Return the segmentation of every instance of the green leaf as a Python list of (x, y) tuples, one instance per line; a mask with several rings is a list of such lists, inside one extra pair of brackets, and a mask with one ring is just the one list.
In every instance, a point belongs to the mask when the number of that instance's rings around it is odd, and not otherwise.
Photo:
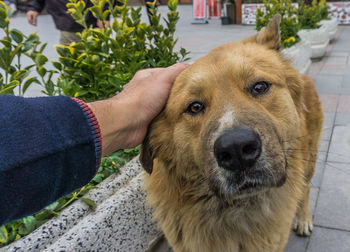
[(102, 15), (102, 20), (106, 20), (109, 14), (110, 14), (110, 10), (105, 10)]
[(36, 217), (37, 221), (40, 221), (47, 220), (53, 216), (59, 215), (59, 213), (52, 210), (47, 210), (45, 209), (41, 211), (35, 215), (35, 219)]
[(41, 47), (39, 51), (39, 53), (42, 53), (43, 52), (47, 45), (47, 43), (44, 43)]
[(88, 92), (87, 90), (79, 90), (79, 91), (75, 93), (74, 97), (81, 97), (89, 93)]
[(82, 197), (83, 198), (79, 198), (88, 205), (93, 208), (94, 211), (97, 207), (96, 203), (90, 199)]
[(5, 226), (2, 226), (0, 230), (0, 243), (2, 243), (6, 244), (8, 241), (8, 234), (7, 230)]
[(20, 31), (16, 29), (12, 29), (10, 32), (10, 35), (15, 42), (17, 43), (21, 43), (23, 40), (23, 33)]
[(0, 15), (1, 13), (0, 17), (2, 18), (6, 18), (8, 14), (8, 8), (6, 4), (2, 1), (0, 3)]
[(35, 83), (40, 84), (40, 82), (36, 79), (38, 78), (32, 77), (30, 78), (28, 78), (25, 82), (22, 89), (22, 91), (23, 95), (30, 86), (31, 86), (31, 84), (35, 82)]
[(44, 77), (47, 71), (47, 69), (45, 67), (41, 66), (40, 66), (36, 68), (38, 73), (41, 77)]
[(23, 222), (26, 228), (29, 232), (33, 231), (35, 229), (36, 221), (35, 217), (33, 216), (30, 216), (23, 218)]
[(48, 60), (47, 57), (42, 54), (37, 54), (37, 56), (35, 58), (35, 63), (40, 66), (44, 65)]
[(9, 18), (5, 18), (5, 19), (0, 18), (0, 28), (2, 28), (2, 29), (7, 27), (9, 24), (10, 19)]
[(62, 71), (62, 64), (58, 62), (52, 62), (53, 66), (60, 71)]
[(103, 16), (102, 8), (100, 6), (96, 5), (95, 5), (91, 7), (90, 6), (89, 10), (93, 15), (96, 19), (101, 20), (102, 20), (102, 14)]
[(0, 41), (5, 47), (11, 47), (11, 42), (7, 40), (3, 39), (1, 40)]
[(23, 44), (18, 44), (12, 52), (10, 52), (10, 62), (12, 63), (13, 58), (20, 53), (21, 50), (23, 46)]
[(16, 80), (14, 81), (11, 82), (11, 83), (1, 90), (0, 89), (0, 94), (13, 94), (13, 89), (19, 85), (20, 83)]
[(93, 179), (94, 182), (98, 183), (102, 182), (104, 176), (101, 174), (97, 174)]
[(70, 56), (70, 52), (68, 48), (67, 47), (69, 46), (58, 45), (60, 46), (56, 46), (55, 48), (58, 54), (63, 57)]

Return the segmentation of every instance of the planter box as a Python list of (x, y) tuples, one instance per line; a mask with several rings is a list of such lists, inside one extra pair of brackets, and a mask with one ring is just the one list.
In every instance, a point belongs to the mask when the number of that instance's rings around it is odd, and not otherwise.
[(336, 19), (333, 19), (329, 20), (321, 20), (320, 24), (325, 27), (328, 32), (329, 36), (329, 40), (331, 41), (335, 38), (338, 26), (338, 23)]
[(307, 73), (309, 69), (311, 64), (311, 60), (310, 59), (312, 55), (312, 51), (311, 46), (309, 42), (304, 40), (301, 40), (296, 44), (289, 48), (285, 49), (282, 50), (282, 53), (285, 58), (289, 59), (296, 70), (303, 74)]
[(54, 218), (29, 235), (7, 246), (0, 249), (1, 252), (40, 251), (123, 251), (143, 252), (151, 246), (153, 241), (161, 235), (157, 227), (151, 218), (151, 209), (145, 206), (145, 193), (142, 189), (143, 179), (142, 169), (137, 156), (121, 169), (122, 173), (113, 175), (98, 185), (98, 188), (90, 191), (85, 197), (94, 201), (97, 205), (97, 209), (94, 211), (81, 201), (77, 201), (62, 211), (61, 215)]
[(312, 54), (311, 58), (319, 58), (323, 57), (326, 52), (327, 47), (329, 43), (329, 37), (327, 29), (323, 26), (321, 26), (321, 27), (317, 29), (301, 30), (298, 32), (298, 34), (302, 40), (305, 40), (309, 42), (311, 46), (312, 50)]

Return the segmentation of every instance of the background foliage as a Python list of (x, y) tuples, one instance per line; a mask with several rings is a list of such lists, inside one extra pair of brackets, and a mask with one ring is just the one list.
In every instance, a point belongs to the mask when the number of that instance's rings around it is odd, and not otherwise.
[(320, 24), (318, 23), (322, 20), (319, 5), (317, 1), (318, 0), (313, 0), (310, 6), (301, 1), (298, 10), (299, 21), (301, 26), (301, 29), (315, 29), (319, 28)]
[(295, 44), (300, 40), (297, 34), (300, 29), (316, 29), (320, 27), (319, 22), (323, 19), (328, 19), (328, 6), (326, 0), (313, 0), (310, 5), (305, 4), (303, 0), (298, 1), (298, 7), (292, 4), (293, 1), (289, 0), (263, 0), (264, 5), (266, 9), (258, 9), (256, 16), (256, 30), (260, 31), (259, 30), (263, 27), (267, 25), (269, 21), (274, 15), (279, 13), (282, 17), (281, 24), (281, 39), (282, 47), (287, 48)]
[(328, 5), (326, 0), (320, 0), (318, 3), (319, 11), (321, 20), (325, 20), (330, 19), (328, 13), (329, 15), (328, 9)]
[[(162, 19), (157, 10), (153, 8), (152, 26), (141, 22), (141, 7), (133, 9), (126, 6), (126, 2), (122, 1), (122, 6), (114, 6), (115, 0), (92, 0), (93, 6), (87, 9), (83, 0), (71, 0), (67, 6), (69, 11), (75, 20), (83, 26), (84, 30), (79, 35), (82, 41), (68, 46), (57, 46), (56, 50), (59, 55), (58, 61), (52, 63), (56, 70), (51, 70), (46, 67), (48, 59), (44, 54), (46, 44), (42, 44), (39, 37), (35, 34), (27, 36), (17, 29), (9, 29), (10, 20), (7, 6), (0, 0), (0, 27), (5, 33), (5, 37), (0, 40), (2, 47), (0, 51), (0, 94), (14, 94), (14, 88), (19, 87), (19, 95), (23, 96), (30, 85), (39, 83), (44, 89), (43, 93), (50, 95), (64, 95), (77, 97), (85, 101), (108, 98), (114, 95), (116, 91), (121, 91), (137, 70), (154, 67), (165, 67), (186, 59), (188, 53), (184, 48), (175, 53), (174, 48), (177, 41), (174, 37), (176, 24), (179, 19), (176, 0), (169, 0), (168, 5), (169, 11), (166, 18)], [(89, 184), (51, 204), (36, 214), (7, 224), (0, 228), (0, 248), (28, 234), (54, 216), (59, 215), (62, 209), (79, 198), (94, 209), (95, 203), (88, 199), (83, 197), (89, 189), (94, 188), (103, 180), (112, 174), (119, 171), (119, 168), (132, 158), (138, 154), (138, 148), (127, 150), (120, 150), (108, 157), (103, 158), (98, 173)], [(103, 29), (95, 29), (86, 26), (85, 17), (88, 12), (92, 12), (94, 16), (103, 21), (105, 25)], [(23, 56), (32, 59), (33, 64), (24, 67), (20, 64)], [(106, 22), (109, 15), (113, 18), (110, 27)], [(57, 83), (53, 81), (53, 77), (58, 77)], [(108, 9), (104, 8), (108, 4)]]
[[(58, 80), (58, 87), (62, 89), (65, 95), (76, 97), (86, 101), (109, 98), (122, 88), (138, 70), (146, 68), (161, 67), (166, 67), (180, 61), (186, 60), (187, 51), (183, 49), (178, 52), (174, 52), (174, 47), (177, 41), (174, 37), (176, 23), (179, 19), (176, 1), (168, 1), (169, 11), (165, 19), (165, 27), (161, 22), (161, 17), (154, 8), (151, 25), (141, 22), (141, 7), (134, 9), (127, 7), (125, 3), (121, 6), (114, 5), (115, 0), (93, 0), (94, 6), (88, 9), (98, 19), (105, 21), (108, 15), (112, 16), (113, 20), (110, 26), (105, 25), (103, 29), (87, 28), (84, 17), (86, 11), (84, 1), (78, 0), (72, 0), (67, 9), (76, 21), (86, 28), (80, 34), (81, 42), (73, 43), (69, 46), (57, 46), (56, 50), (60, 56), (54, 65), (60, 73)], [(109, 8), (103, 12), (106, 3)]]
[(276, 14), (281, 14), (282, 17), (280, 26), (281, 30), (281, 37), (282, 47), (287, 48), (289, 47), (298, 41), (298, 38), (296, 37), (297, 33), (300, 29), (300, 23), (298, 22), (297, 9), (296, 7), (292, 5), (292, 0), (264, 0), (265, 11), (259, 8), (256, 15), (256, 30), (259, 31), (262, 27), (266, 26), (271, 18)]
[[(0, 1), (0, 29), (4, 31), (5, 35), (0, 41), (2, 45), (0, 49), (0, 94), (14, 94), (14, 89), (18, 88), (19, 95), (23, 95), (31, 84), (36, 83), (44, 86), (51, 81), (52, 76), (56, 71), (52, 70), (50, 71), (46, 70), (44, 73), (43, 65), (48, 61), (47, 57), (42, 54), (47, 44), (42, 44), (38, 36), (34, 33), (27, 36), (17, 29), (9, 29), (10, 17), (10, 13), (4, 2)], [(31, 65), (24, 67), (21, 63), (22, 56), (31, 58), (33, 62)], [(39, 77), (30, 77), (30, 74), (34, 67)]]

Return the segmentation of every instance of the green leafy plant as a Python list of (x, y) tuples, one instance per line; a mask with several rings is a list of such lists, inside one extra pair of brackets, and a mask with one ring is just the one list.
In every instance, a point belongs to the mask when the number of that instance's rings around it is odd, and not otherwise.
[[(180, 61), (186, 60), (187, 51), (183, 48), (178, 52), (174, 52), (174, 47), (177, 41), (174, 37), (176, 24), (179, 19), (176, 0), (169, 0), (168, 5), (169, 11), (166, 18), (164, 18), (165, 26), (161, 22), (161, 17), (154, 8), (152, 11), (153, 15), (151, 19), (152, 25), (141, 23), (141, 7), (135, 9), (127, 7), (124, 1), (122, 6), (114, 5), (115, 0), (94, 0), (91, 8), (86, 9), (84, 1), (80, 0), (71, 0), (67, 7), (74, 19), (85, 28), (79, 35), (82, 41), (66, 46), (60, 45), (55, 48), (59, 56), (58, 61), (53, 64), (59, 72), (58, 85), (65, 95), (77, 97), (85, 101), (90, 101), (108, 98), (114, 95), (117, 91), (121, 91), (124, 86), (138, 70), (146, 68), (161, 67), (166, 67)], [(103, 29), (88, 27), (85, 22), (85, 15), (90, 12), (105, 24)], [(110, 26), (106, 25), (106, 19), (110, 15), (114, 18)]]
[(292, 0), (263, 0), (265, 9), (258, 8), (256, 16), (256, 30), (259, 31), (262, 27), (266, 26), (271, 18), (276, 14), (281, 14), (281, 18), (282, 17), (280, 26), (281, 28), (281, 39), (282, 47), (287, 48), (298, 42), (300, 40), (297, 36), (297, 33), (300, 29), (300, 23), (298, 22), (297, 9), (296, 7), (292, 5)]
[[(5, 36), (0, 41), (2, 45), (0, 49), (0, 69), (2, 70), (0, 73), (0, 94), (14, 94), (14, 89), (18, 88), (19, 95), (22, 96), (31, 85), (35, 83), (46, 86), (51, 82), (52, 76), (56, 71), (52, 70), (48, 71), (44, 66), (47, 61), (47, 57), (42, 54), (47, 44), (42, 44), (38, 36), (34, 33), (27, 36), (17, 29), (9, 29), (10, 19), (10, 13), (4, 2), (0, 1), (0, 29), (4, 30)], [(30, 57), (33, 60), (33, 64), (25, 67), (21, 64), (22, 56)], [(40, 81), (36, 76), (30, 76), (31, 73), (34, 66), (37, 74), (41, 77)]]
[(321, 20), (323, 19), (327, 20), (331, 18), (329, 18), (328, 5), (326, 0), (320, 0), (318, 3), (318, 8)]
[(315, 29), (319, 28), (319, 21), (323, 18), (321, 18), (319, 6), (317, 2), (317, 0), (313, 0), (311, 5), (307, 5), (302, 0), (299, 5), (298, 12), (299, 21), (302, 29)]

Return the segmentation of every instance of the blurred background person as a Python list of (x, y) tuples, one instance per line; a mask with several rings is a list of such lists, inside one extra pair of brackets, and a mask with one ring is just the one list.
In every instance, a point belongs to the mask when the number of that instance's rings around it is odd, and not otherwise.
[[(39, 13), (43, 10), (45, 6), (48, 13), (52, 16), (57, 29), (61, 32), (59, 44), (68, 45), (72, 42), (76, 42), (80, 41), (80, 37), (75, 33), (80, 32), (84, 29), (80, 24), (76, 23), (69, 13), (67, 13), (67, 9), (66, 4), (69, 3), (69, 0), (29, 0), (27, 4), (26, 14), (28, 21), (31, 25), (37, 26), (38, 18)], [(93, 16), (91, 12), (88, 12), (86, 19), (86, 23), (88, 27), (91, 26), (96, 27), (103, 28), (102, 21), (98, 20)], [(92, 3), (89, 1), (85, 1), (86, 5), (86, 9), (92, 6)], [(109, 25), (109, 22), (106, 22), (106, 25)]]

